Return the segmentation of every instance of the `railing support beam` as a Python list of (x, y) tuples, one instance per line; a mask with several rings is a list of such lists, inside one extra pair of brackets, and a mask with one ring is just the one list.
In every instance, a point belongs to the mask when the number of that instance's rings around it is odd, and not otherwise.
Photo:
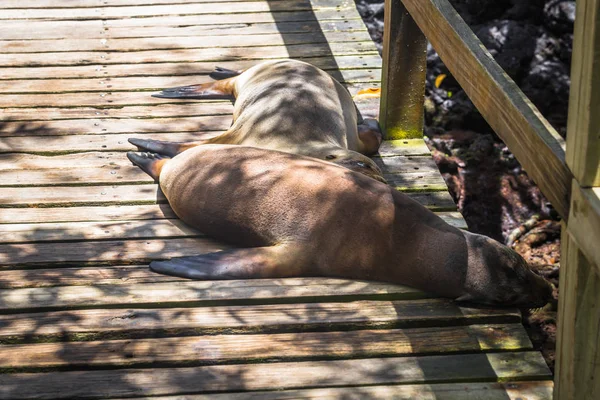
[(379, 119), (386, 139), (421, 138), (423, 134), (424, 100), (426, 65), (426, 52), (427, 40), (418, 27), (400, 0), (385, 0), (383, 51), (382, 87)]

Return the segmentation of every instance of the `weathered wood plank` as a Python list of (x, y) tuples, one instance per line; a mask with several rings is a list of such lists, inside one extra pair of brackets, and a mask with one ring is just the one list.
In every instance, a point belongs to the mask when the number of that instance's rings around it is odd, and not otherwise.
[[(134, 205), (162, 203), (167, 201), (157, 185), (143, 184), (130, 186), (123, 185), (103, 186), (77, 187), (62, 186), (54, 187), (39, 187), (34, 191), (27, 187), (3, 188), (0, 192), (0, 208), (23, 207), (50, 207), (79, 205), (83, 206), (102, 205)], [(423, 193), (407, 193), (407, 195), (430, 209), (442, 211), (451, 211), (457, 209), (455, 204), (447, 192), (425, 192)]]
[(0, 311), (4, 313), (22, 310), (33, 310), (70, 308), (102, 308), (118, 306), (167, 305), (173, 306), (184, 303), (198, 305), (219, 301), (280, 299), (326, 297), (332, 301), (334, 297), (357, 295), (368, 296), (394, 294), (407, 299), (428, 297), (430, 296), (414, 288), (397, 285), (363, 281), (354, 281), (338, 279), (316, 278), (308, 279), (290, 278), (288, 279), (270, 279), (210, 281), (185, 281), (122, 285), (78, 286), (14, 289), (0, 291)]
[[(4, 224), (0, 231), (0, 243), (23, 243), (72, 240), (96, 240), (154, 238), (199, 237), (204, 236), (201, 232), (187, 225), (178, 219), (127, 220), (120, 215), (116, 220), (100, 222), (61, 222), (53, 223), (44, 220), (42, 224), (38, 223), (18, 224)], [(459, 213), (446, 212), (438, 215), (452, 225), (462, 228), (467, 228)], [(91, 218), (98, 218), (96, 215)]]
[(521, 323), (498, 325), (475, 325), (469, 326), (335, 332), (310, 332), (271, 334), (202, 336), (149, 339), (9, 345), (3, 345), (0, 357), (0, 370), (10, 371), (93, 368), (136, 367), (158, 363), (163, 367), (174, 366), (216, 364), (225, 362), (234, 363), (262, 362), (274, 360), (281, 361), (413, 355), (466, 352), (531, 350), (532, 345)]
[[(361, 32), (367, 30), (361, 19), (354, 19), (319, 21), (314, 20), (295, 22), (236, 23), (222, 22), (218, 28), (219, 35), (230, 35), (240, 37), (244, 35), (278, 34), (287, 35), (296, 33), (317, 32)], [(180, 36), (196, 36), (209, 35), (217, 29), (214, 25), (199, 25), (166, 26), (139, 26), (134, 29), (126, 27), (117, 27), (103, 28), (99, 26), (78, 30), (77, 39), (90, 39), (103, 40), (126, 38), (147, 38)], [(6, 42), (26, 39), (33, 40), (52, 40), (61, 39), (72, 40), (72, 33), (71, 21), (60, 21), (64, 23), (42, 23), (36, 22), (36, 28), (41, 28), (43, 32), (36, 32), (36, 39), (31, 39), (32, 33), (21, 29), (12, 30), (2, 35)], [(82, 24), (79, 20), (76, 24)], [(23, 43), (24, 48), (28, 45)]]
[(197, 49), (213, 47), (217, 48), (262, 46), (269, 45), (314, 44), (314, 43), (367, 41), (371, 39), (366, 29), (364, 31), (340, 32), (335, 31), (327, 32), (290, 33), (284, 36), (279, 33), (252, 35), (214, 35), (167, 37), (137, 38), (126, 38), (116, 39), (112, 38), (96, 39), (74, 39), (58, 41), (54, 39), (47, 40), (5, 41), (0, 40), (0, 53), (40, 53), (47, 52), (50, 48), (54, 52), (81, 52), (85, 51), (120, 52), (151, 50)]
[[(393, 399), (398, 400), (411, 400), (415, 399), (426, 400), (517, 400), (548, 400), (552, 398), (553, 385), (551, 380), (546, 381), (491, 383), (475, 383), (431, 384), (409, 385), (373, 386), (356, 386), (339, 388), (266, 391), (247, 392), (201, 395), (185, 395), (185, 400), (264, 400), (285, 399), (362, 400), (366, 399), (381, 400)], [(158, 400), (180, 400), (182, 396), (161, 396), (152, 398)]]
[(39, 223), (29, 224), (4, 224), (0, 232), (0, 243), (15, 243), (38, 242), (72, 240), (94, 240), (151, 238), (200, 237), (204, 236), (201, 232), (187, 225), (178, 219), (161, 219), (163, 220), (139, 221), (116, 221), (94, 222)]
[[(87, 135), (35, 136), (26, 136), (2, 137), (0, 144), (0, 153), (30, 153), (47, 155), (66, 154), (77, 152), (95, 151), (130, 151), (134, 149), (127, 139), (131, 137), (146, 137), (142, 134), (138, 133), (126, 133), (122, 134), (112, 134), (108, 135), (98, 134)], [(223, 132), (221, 131), (215, 131), (210, 133), (194, 132), (152, 133), (148, 138), (159, 140), (176, 141), (189, 141), (205, 139), (215, 136)], [(31, 130), (30, 134), (35, 135), (38, 130)], [(39, 129), (44, 130), (43, 126), (36, 125)], [(26, 129), (27, 125), (23, 128)]]
[(150, 283), (174, 281), (185, 281), (185, 279), (155, 273), (150, 270), (147, 265), (121, 265), (113, 266), (59, 268), (13, 270), (4, 270), (0, 275), (0, 289), (7, 289), (60, 286), (121, 285), (140, 283)]
[(568, 193), (571, 179), (571, 175), (565, 163), (564, 141), (500, 67), (466, 24), (452, 7), (447, 0), (403, 0), (404, 5), (435, 48), (444, 62), (494, 130), (504, 140), (527, 171), (563, 218), (568, 219)]
[[(260, 59), (253, 60), (216, 61), (195, 61), (191, 63), (169, 63), (171, 62), (144, 64), (101, 64), (74, 66), (0, 68), (0, 80), (30, 80), (67, 78), (65, 79), (85, 78), (142, 77), (166, 76), (170, 77), (192, 75), (196, 77), (207, 75), (214, 70), (216, 64), (222, 67), (236, 70), (248, 68), (259, 63)], [(350, 69), (369, 69), (381, 67), (381, 59), (377, 54), (371, 55), (329, 55), (318, 57), (293, 57), (297, 59), (308, 62), (327, 71), (337, 79), (343, 77), (343, 72), (338, 74), (334, 71)]]
[(327, 9), (307, 11), (268, 13), (235, 13), (227, 15), (227, 22), (224, 23), (222, 15), (205, 15), (156, 17), (117, 19), (102, 21), (100, 19), (94, 20), (35, 21), (35, 30), (31, 29), (31, 25), (19, 20), (3, 20), (3, 39), (25, 40), (30, 39), (59, 38), (72, 38), (69, 32), (77, 31), (84, 37), (95, 37), (99, 38), (111, 36), (112, 29), (129, 29), (136, 32), (138, 28), (205, 26), (214, 29), (226, 28), (230, 28), (235, 24), (251, 25), (256, 24), (275, 24), (279, 26), (286, 23), (299, 22), (345, 22), (353, 19), (361, 21), (360, 16), (354, 7), (339, 12), (334, 9)]
[(104, 20), (130, 18), (165, 16), (216, 14), (252, 13), (263, 12), (304, 11), (323, 9), (333, 9), (346, 10), (349, 6), (343, 6), (330, 0), (280, 0), (271, 2), (263, 1), (241, 2), (237, 1), (231, 2), (216, 2), (209, 5), (201, 3), (154, 5), (121, 6), (117, 7), (55, 8), (38, 9), (34, 8), (4, 9), (0, 15), (0, 20), (26, 19), (31, 20), (39, 19), (44, 20), (95, 20), (100, 19)]
[(569, 113), (567, 141), (567, 162), (574, 175), (582, 187), (600, 186), (600, 138), (598, 134), (600, 130), (600, 115), (597, 110), (600, 103), (600, 0), (585, 0), (578, 3), (576, 11), (576, 22), (574, 30), (573, 48), (571, 70), (571, 85), (569, 101)]
[[(23, 224), (92, 221), (146, 220), (158, 220), (168, 218), (176, 218), (176, 216), (168, 204), (152, 204), (148, 205), (125, 205), (121, 206), (73, 207), (29, 208), (21, 208), (17, 210), (13, 208), (0, 208), (0, 224)], [(459, 212), (445, 211), (435, 211), (435, 213), (451, 225), (464, 229), (466, 228), (464, 221)]]
[(142, 396), (187, 393), (315, 387), (399, 383), (419, 383), (424, 382), (449, 383), (458, 379), (463, 380), (493, 381), (515, 379), (546, 379), (551, 375), (540, 354), (536, 352), (510, 352), (506, 353), (477, 354), (327, 361), (210, 366), (203, 367), (145, 370), (69, 372), (32, 374), (12, 374), (0, 375), (1, 398), (21, 399), (33, 397), (40, 398), (93, 398), (137, 395)]
[[(2, 81), (1, 93), (13, 94), (32, 93), (59, 93), (82, 92), (105, 92), (110, 91), (114, 92), (127, 91), (156, 91), (164, 88), (187, 85), (191, 82), (197, 84), (213, 81), (207, 75), (193, 77), (186, 76), (176, 77), (130, 77), (79, 79), (11, 80)], [(353, 70), (331, 71), (333, 76), (343, 83), (379, 82), (381, 71), (374, 68), (369, 70), (363, 69)]]
[(219, 48), (180, 49), (176, 51), (153, 50), (124, 52), (59, 52), (37, 53), (0, 53), (0, 67), (13, 67), (18, 66), (29, 67), (110, 64), (127, 64), (150, 63), (210, 61), (217, 62), (241, 59), (262, 59), (285, 58), (320, 57), (332, 55), (375, 55), (377, 51), (372, 41), (359, 42), (315, 43), (309, 46), (302, 44), (276, 46), (232, 47), (226, 50)]
[[(153, 179), (138, 168), (132, 165), (123, 153), (95, 153), (89, 157), (85, 157), (86, 152), (62, 156), (31, 156), (31, 163), (27, 165), (27, 157), (21, 157), (22, 162), (9, 165), (10, 170), (3, 169), (2, 165), (8, 164), (2, 158), (10, 160), (10, 154), (0, 156), (0, 186), (65, 185), (123, 184), (130, 183), (153, 183)], [(436, 166), (430, 157), (411, 157), (398, 156), (394, 157), (375, 158), (376, 162), (380, 166), (389, 185), (401, 191), (423, 191), (446, 190), (446, 186)]]
[[(187, 3), (211, 3), (226, 2), (249, 1), (257, 1), (255, 0), (81, 0), (58, 3), (53, 0), (3, 0), (0, 9), (44, 8), (56, 8), (60, 9), (67, 8), (97, 8), (117, 6), (148, 5), (186, 4)], [(272, 1), (280, 1), (278, 0), (269, 0)]]
[[(231, 247), (204, 237), (200, 238), (161, 239), (129, 240), (111, 240), (96, 242), (89, 241), (56, 243), (56, 242), (27, 243), (23, 244), (0, 244), (0, 266), (15, 265), (82, 263), (137, 263), (148, 262), (154, 259), (160, 259), (199, 254), (227, 249)], [(68, 236), (64, 235), (63, 240), (71, 240)]]
[[(241, 298), (250, 293), (263, 305), (206, 305), (202, 307), (180, 308), (133, 308), (127, 309), (105, 308), (82, 310), (53, 311), (41, 313), (1, 314), (0, 319), (3, 328), (0, 332), (0, 344), (32, 342), (71, 341), (133, 338), (224, 333), (276, 332), (306, 330), (330, 330), (366, 328), (408, 328), (458, 325), (519, 323), (521, 315), (517, 309), (460, 308), (452, 301), (443, 299), (403, 300), (380, 300), (386, 298), (416, 297), (418, 292), (409, 293), (407, 287), (353, 281), (329, 280), (315, 278), (311, 279), (289, 279), (273, 282), (253, 280), (220, 282), (212, 282), (213, 292), (208, 285), (202, 292), (217, 302), (220, 293), (229, 298), (236, 294)], [(353, 298), (353, 302), (336, 302), (332, 299)], [(309, 302), (319, 299), (327, 299), (325, 303)], [(360, 300), (366, 298), (381, 298), (378, 300)]]
[[(0, 108), (7, 107), (7, 108), (24, 107), (30, 108), (35, 107), (86, 107), (109, 108), (121, 106), (131, 106), (150, 105), (167, 104), (171, 103), (176, 104), (203, 104), (196, 100), (162, 99), (151, 97), (152, 92), (146, 91), (133, 91), (123, 92), (106, 90), (105, 92), (93, 92), (69, 93), (63, 94), (59, 93), (41, 94), (9, 94), (0, 96)], [(379, 86), (376, 82), (369, 83), (347, 83), (346, 86), (352, 96), (362, 89)]]
[[(33, 133), (38, 136), (79, 135), (125, 133), (155, 133), (174, 132), (223, 131), (231, 127), (232, 115), (210, 115), (208, 116), (169, 118), (156, 118), (140, 119), (136, 118), (128, 119), (100, 118), (96, 119), (75, 119), (52, 121), (34, 121), (3, 124), (0, 128), (0, 137), (9, 136), (28, 136)], [(115, 97), (115, 93), (109, 98)], [(149, 97), (149, 93), (144, 95)]]

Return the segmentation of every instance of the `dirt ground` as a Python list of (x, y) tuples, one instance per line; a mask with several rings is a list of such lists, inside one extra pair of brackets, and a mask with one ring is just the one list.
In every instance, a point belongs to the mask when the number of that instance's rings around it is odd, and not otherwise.
[[(548, 279), (557, 289), (560, 257), (560, 224), (555, 213), (537, 187), (529, 178), (503, 143), (497, 140), (491, 135), (483, 135), (467, 131), (455, 130), (436, 134), (430, 131), (426, 141), (457, 205), (466, 220), (470, 230), (487, 235), (505, 243), (510, 241), (514, 249), (525, 258), (534, 271)], [(554, 371), (558, 289), (554, 290), (554, 301), (535, 313), (525, 312), (524, 322), (535, 348), (541, 350), (550, 368)]]

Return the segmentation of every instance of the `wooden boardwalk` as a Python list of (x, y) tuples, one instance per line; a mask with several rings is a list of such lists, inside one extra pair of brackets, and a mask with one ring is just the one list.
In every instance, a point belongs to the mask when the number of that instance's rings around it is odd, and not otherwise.
[[(463, 308), (404, 286), (331, 279), (294, 279), (208, 282), (190, 281), (154, 274), (146, 268), (150, 260), (219, 249), (226, 247), (179, 223), (154, 183), (124, 157), (130, 136), (183, 141), (215, 135), (229, 127), (232, 104), (220, 101), (172, 101), (150, 97), (150, 93), (166, 87), (204, 82), (215, 65), (240, 70), (264, 59), (297, 58), (316, 64), (347, 85), (364, 116), (377, 115), (378, 101), (367, 89), (378, 87), (382, 62), (351, 0), (77, 0), (62, 2), (47, 0), (3, 0), (0, 8), (0, 399), (173, 397), (194, 399), (297, 398), (550, 399), (552, 390), (551, 376), (540, 354), (533, 351), (517, 310)], [(385, 142), (377, 159), (390, 183), (429, 207), (452, 224), (466, 228), (422, 139)]]

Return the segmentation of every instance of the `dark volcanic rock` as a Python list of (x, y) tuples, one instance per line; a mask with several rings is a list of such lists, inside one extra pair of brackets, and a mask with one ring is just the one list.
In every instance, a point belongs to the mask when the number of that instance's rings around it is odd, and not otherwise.
[[(555, 0), (450, 0), (453, 5), (501, 66), (561, 134), (565, 135), (570, 80), (569, 75), (572, 46), (572, 33), (575, 14), (575, 1)], [(433, 49), (429, 48), (427, 59), (427, 78), (426, 95), (428, 99), (426, 122), (429, 126), (450, 129), (462, 128), (482, 132), (493, 133), (490, 128), (474, 107)], [(357, 7), (380, 51), (383, 32), (383, 0), (356, 0)], [(448, 75), (439, 87), (435, 87), (434, 82), (440, 74)]]

